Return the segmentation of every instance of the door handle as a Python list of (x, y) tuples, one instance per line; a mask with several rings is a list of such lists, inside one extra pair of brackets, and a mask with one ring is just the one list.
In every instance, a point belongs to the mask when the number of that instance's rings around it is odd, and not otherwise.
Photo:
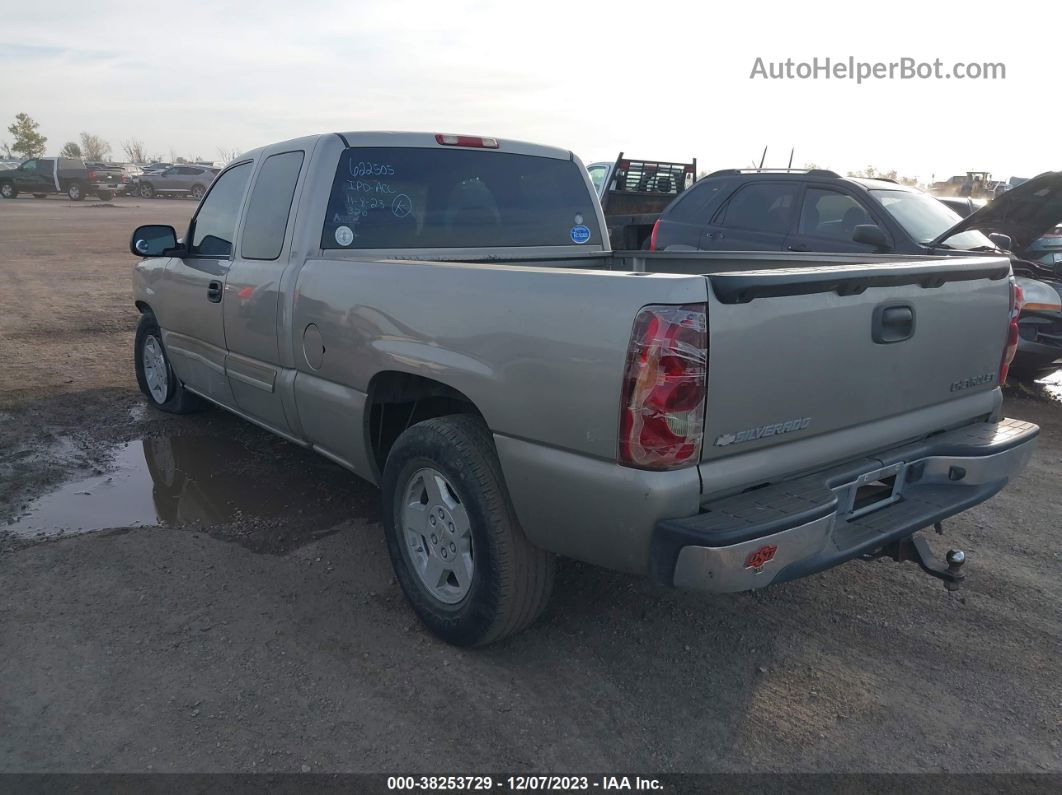
[(801, 243), (798, 243), (787, 246), (788, 251), (799, 252), (808, 252), (808, 245)]
[(207, 294), (208, 300), (214, 303), (219, 303), (222, 299), (222, 283), (219, 281), (211, 281), (208, 285)]
[(873, 342), (880, 344), (888, 344), (903, 341), (912, 337), (915, 329), (915, 316), (913, 307), (908, 304), (886, 304), (876, 307), (873, 314), (872, 331)]

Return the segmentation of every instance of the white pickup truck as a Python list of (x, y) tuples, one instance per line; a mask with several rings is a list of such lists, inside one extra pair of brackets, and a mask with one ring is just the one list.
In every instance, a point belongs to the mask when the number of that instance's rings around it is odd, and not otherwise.
[(310, 136), (250, 151), (226, 167), (211, 185), (181, 240), (171, 226), (141, 226), (132, 236), (134, 299), (142, 315), (135, 339), (136, 378), (148, 400), (162, 410), (186, 413), (209, 401), (322, 454), (382, 488), (386, 539), (398, 579), (417, 614), (440, 636), (459, 645), (483, 644), (521, 630), (540, 614), (550, 593), (555, 555), (564, 555), (687, 588), (734, 592), (791, 580), (864, 555), (913, 553), (944, 580), (957, 581), (958, 555), (947, 571), (928, 560), (913, 534), (994, 495), (1028, 461), (1037, 426), (1001, 417), (1001, 385), (1016, 343), (1018, 300), (1007, 259), (697, 252), (611, 254), (603, 215), (584, 166), (569, 151), (477, 136), (359, 132)]

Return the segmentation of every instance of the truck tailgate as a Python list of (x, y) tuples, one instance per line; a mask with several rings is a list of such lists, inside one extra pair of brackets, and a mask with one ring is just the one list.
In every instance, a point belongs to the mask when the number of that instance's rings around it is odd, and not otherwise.
[[(806, 439), (943, 404), (954, 405), (956, 417), (938, 411), (933, 414), (955, 424), (969, 419), (969, 396), (996, 388), (1010, 311), (1009, 262), (1003, 258), (973, 257), (939, 261), (741, 271), (709, 276), (709, 366), (703, 462)], [(919, 432), (898, 422), (895, 443)]]

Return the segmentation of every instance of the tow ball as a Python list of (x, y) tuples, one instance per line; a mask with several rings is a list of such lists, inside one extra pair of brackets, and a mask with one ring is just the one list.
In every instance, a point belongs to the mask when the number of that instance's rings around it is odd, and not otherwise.
[[(898, 562), (912, 561), (918, 564), (926, 573), (943, 581), (945, 588), (951, 592), (960, 589), (965, 577), (961, 570), (967, 556), (962, 550), (954, 549), (949, 550), (943, 563), (936, 558), (927, 540), (921, 536), (915, 534), (891, 543), (880, 549), (873, 557), (888, 556)], [(934, 526), (938, 533), (943, 532), (939, 523)]]

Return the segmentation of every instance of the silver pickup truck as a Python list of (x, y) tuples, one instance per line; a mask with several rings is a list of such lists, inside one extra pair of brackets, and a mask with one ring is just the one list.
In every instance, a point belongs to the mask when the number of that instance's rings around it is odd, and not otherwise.
[(382, 488), (385, 535), (398, 580), (417, 614), (437, 634), (456, 645), (484, 644), (523, 629), (543, 610), (551, 590), (555, 554), (652, 577), (663, 584), (714, 591), (752, 590), (909, 544), (914, 533), (993, 496), (1028, 461), (1038, 427), (1002, 417), (1000, 388), (1016, 343), (1017, 291), (1004, 257), (946, 258), (706, 252), (611, 253), (602, 213), (582, 162), (567, 150), (474, 136), (362, 132), (311, 136), (254, 150), (233, 162), (215, 179), (181, 240), (171, 226), (142, 226), (132, 235), (135, 303), (142, 314), (134, 343), (139, 387), (156, 407), (180, 414), (212, 402), (331, 459)]

